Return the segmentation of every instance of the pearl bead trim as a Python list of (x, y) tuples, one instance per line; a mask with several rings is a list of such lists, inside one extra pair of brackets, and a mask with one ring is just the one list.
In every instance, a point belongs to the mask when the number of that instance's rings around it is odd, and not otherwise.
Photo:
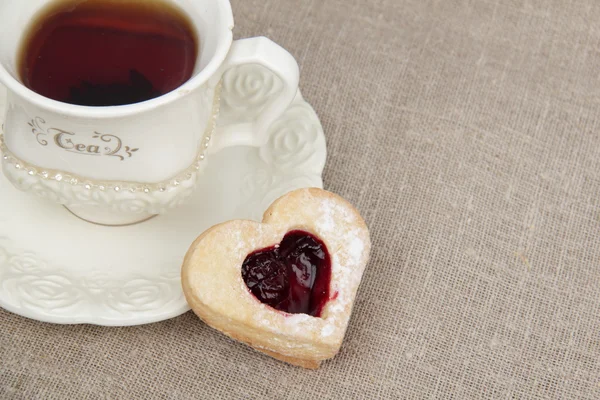
[(133, 193), (140, 192), (147, 194), (156, 192), (161, 193), (175, 189), (188, 180), (195, 179), (198, 172), (201, 168), (202, 163), (206, 157), (206, 152), (216, 128), (220, 109), (221, 91), (221, 83), (216, 87), (213, 103), (212, 116), (206, 129), (205, 137), (202, 144), (195, 161), (185, 170), (171, 179), (158, 183), (150, 184), (131, 182), (105, 181), (93, 180), (74, 174), (58, 170), (45, 169), (21, 160), (14, 155), (7, 147), (4, 140), (4, 136), (0, 133), (0, 152), (2, 155), (2, 161), (5, 166), (8, 165), (17, 170), (32, 176), (36, 176), (41, 179), (55, 181), (63, 184), (75, 186), (81, 186), (87, 190), (109, 191), (111, 190), (116, 192), (129, 191)]

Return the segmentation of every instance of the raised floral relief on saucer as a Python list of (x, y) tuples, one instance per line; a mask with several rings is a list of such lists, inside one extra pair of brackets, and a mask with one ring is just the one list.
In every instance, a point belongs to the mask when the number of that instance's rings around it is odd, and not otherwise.
[[(101, 324), (114, 325), (120, 320), (160, 314), (168, 310), (171, 306), (181, 302), (179, 271), (176, 263), (166, 264), (163, 273), (155, 276), (136, 276), (132, 274), (127, 281), (113, 278), (109, 274), (93, 273), (89, 276), (81, 275), (73, 275), (68, 268), (50, 264), (33, 252), (20, 250), (9, 240), (3, 239), (0, 244), (0, 264), (2, 268), (0, 284), (4, 308), (21, 315), (50, 322), (67, 323), (93, 322)], [(94, 316), (97, 321), (90, 321), (86, 316)]]

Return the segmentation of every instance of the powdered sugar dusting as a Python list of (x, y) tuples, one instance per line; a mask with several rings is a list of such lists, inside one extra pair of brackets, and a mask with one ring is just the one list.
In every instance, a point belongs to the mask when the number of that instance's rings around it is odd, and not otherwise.
[(320, 209), (322, 217), (320, 219), (317, 223), (317, 228), (326, 234), (334, 231), (335, 227), (334, 213), (336, 205), (335, 205), (334, 201), (328, 199), (323, 201), (322, 201)]
[(345, 207), (340, 207), (339, 210), (341, 213), (345, 222), (350, 224), (355, 222), (356, 220), (356, 216), (349, 208)]
[(330, 311), (335, 313), (340, 312), (341, 312), (344, 310), (344, 306), (342, 303), (343, 299), (340, 299), (340, 300), (336, 302), (330, 306)]
[(348, 244), (348, 254), (350, 258), (349, 262), (356, 266), (359, 263), (364, 252), (365, 245), (363, 240), (355, 233), (351, 239)]
[(306, 314), (295, 314), (290, 316), (286, 317), (285, 321), (286, 325), (290, 326), (295, 333), (301, 332), (305, 328), (305, 324), (310, 324), (312, 320), (312, 317)]
[(238, 231), (235, 232), (235, 241), (236, 245), (235, 252), (236, 254), (240, 254), (245, 247), (245, 244), (243, 239), (242, 238), (242, 232), (238, 230)]
[(334, 332), (335, 328), (333, 325), (329, 324), (322, 328), (321, 333), (322, 336), (325, 337), (331, 336)]
[(298, 324), (309, 321), (313, 318), (312, 317), (306, 314), (295, 314), (288, 316), (286, 319), (286, 324)]

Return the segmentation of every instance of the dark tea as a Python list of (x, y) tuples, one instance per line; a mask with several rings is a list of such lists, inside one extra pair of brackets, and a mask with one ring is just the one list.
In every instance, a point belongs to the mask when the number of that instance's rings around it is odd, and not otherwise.
[(187, 81), (193, 73), (199, 47), (199, 39), (189, 17), (173, 4), (164, 0), (60, 0), (49, 5), (33, 19), (20, 48), (20, 73), (22, 81), (27, 87), (43, 96), (66, 103), (87, 106), (115, 106), (141, 102), (160, 96), (177, 88)]

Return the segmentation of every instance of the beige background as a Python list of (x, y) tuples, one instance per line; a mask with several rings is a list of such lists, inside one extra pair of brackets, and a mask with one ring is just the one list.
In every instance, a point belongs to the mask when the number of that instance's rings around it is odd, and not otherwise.
[(326, 187), (346, 197), (359, 208), (371, 227), (374, 249), (341, 355), (316, 372), (308, 372), (276, 362), (216, 333), (189, 314), (167, 322), (133, 328), (63, 327), (34, 322), (0, 311), (0, 398), (188, 398), (367, 399), (371, 398), (444, 399), (600, 399), (600, 19), (600, 2), (593, 0), (234, 0), (238, 37), (266, 34), (295, 54), (302, 68), (301, 89), (323, 119), (330, 153), (325, 175)]

